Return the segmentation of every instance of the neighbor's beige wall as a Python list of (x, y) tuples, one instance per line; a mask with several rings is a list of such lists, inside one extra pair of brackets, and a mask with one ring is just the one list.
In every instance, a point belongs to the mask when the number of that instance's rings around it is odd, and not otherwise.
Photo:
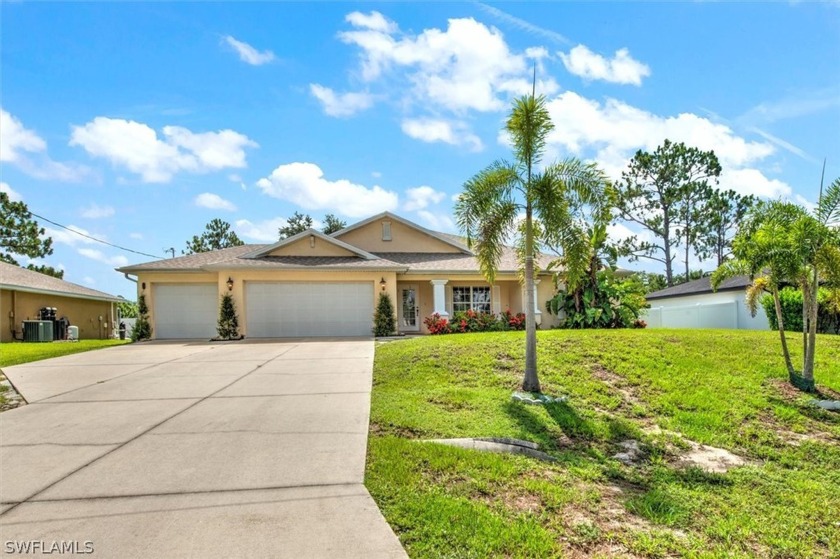
[[(314, 236), (310, 237), (308, 236), (293, 243), (281, 247), (268, 254), (271, 256), (309, 256), (313, 257), (320, 256), (329, 256), (338, 257), (357, 256), (355, 253), (319, 238)], [(315, 241), (312, 247), (311, 239)]]
[[(458, 249), (436, 238), (404, 225), (394, 220), (385, 218), (372, 222), (360, 228), (335, 236), (340, 240), (369, 252), (377, 253), (384, 252), (459, 253)], [(391, 221), (391, 241), (382, 241), (382, 222)]]
[(106, 339), (112, 336), (113, 329), (114, 311), (112, 302), (82, 299), (52, 295), (6, 290), (0, 290), (0, 319), (2, 323), (0, 330), (0, 342), (8, 342), (13, 340), (12, 327), (20, 338), (22, 334), (21, 322), (25, 320), (37, 320), (39, 311), (43, 307), (56, 307), (58, 319), (66, 316), (72, 325), (79, 326), (79, 339)]

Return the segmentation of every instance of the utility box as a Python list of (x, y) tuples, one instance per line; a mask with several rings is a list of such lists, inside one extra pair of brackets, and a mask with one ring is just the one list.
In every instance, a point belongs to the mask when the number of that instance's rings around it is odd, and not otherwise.
[(79, 341), (79, 330), (78, 326), (72, 325), (67, 327), (67, 339), (73, 341)]
[(24, 342), (49, 342), (53, 341), (53, 322), (48, 320), (46, 321), (23, 321), (23, 326)]

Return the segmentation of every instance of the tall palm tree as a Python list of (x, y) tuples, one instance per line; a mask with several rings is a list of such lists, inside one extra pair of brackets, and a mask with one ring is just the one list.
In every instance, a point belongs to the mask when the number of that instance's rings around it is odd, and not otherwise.
[(474, 249), (482, 272), (489, 283), (494, 283), (499, 260), (507, 239), (515, 238), (521, 261), (526, 298), (526, 358), (523, 391), (541, 392), (537, 373), (534, 277), (535, 271), (534, 257), (543, 243), (560, 244), (565, 241), (564, 234), (575, 222), (572, 209), (582, 204), (596, 204), (602, 201), (608, 179), (595, 165), (572, 158), (540, 168), (547, 137), (553, 127), (544, 97), (532, 95), (516, 99), (505, 128), (511, 139), (514, 161), (497, 160), (467, 181), (455, 208), (456, 222), (467, 238), (470, 248)]

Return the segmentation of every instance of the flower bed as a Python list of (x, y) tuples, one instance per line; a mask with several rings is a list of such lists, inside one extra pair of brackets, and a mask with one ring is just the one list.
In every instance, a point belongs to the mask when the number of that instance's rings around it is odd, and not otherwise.
[(525, 330), (525, 313), (512, 314), (509, 310), (498, 315), (491, 313), (478, 312), (471, 310), (464, 312), (457, 312), (452, 315), (451, 321), (437, 313), (425, 318), (424, 323), (431, 334), (435, 335), (457, 333), (498, 331)]

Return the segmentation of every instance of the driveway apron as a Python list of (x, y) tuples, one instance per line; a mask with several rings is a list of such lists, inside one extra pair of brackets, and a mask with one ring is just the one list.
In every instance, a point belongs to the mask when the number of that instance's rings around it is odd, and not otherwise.
[(8, 368), (3, 371), (30, 404), (0, 415), (0, 538), (4, 554), (23, 549), (47, 551), (59, 546), (93, 550), (98, 557), (405, 557), (405, 552), (363, 485), (374, 349), (372, 340), (348, 339), (226, 342), (222, 343), (156, 342), (105, 349)]

